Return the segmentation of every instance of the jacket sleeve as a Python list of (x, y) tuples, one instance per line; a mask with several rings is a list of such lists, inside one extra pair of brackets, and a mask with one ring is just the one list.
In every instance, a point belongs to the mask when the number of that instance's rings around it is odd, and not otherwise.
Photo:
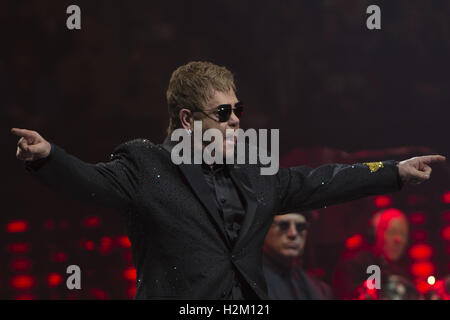
[(54, 190), (76, 199), (83, 201), (108, 207), (123, 208), (129, 207), (134, 201), (139, 188), (140, 178), (136, 152), (139, 152), (138, 147), (139, 142), (133, 141), (118, 146), (114, 151), (109, 162), (93, 164), (86, 163), (75, 157), (67, 153), (61, 148), (54, 144), (51, 144), (51, 150), (50, 154), (47, 158), (30, 162), (25, 162), (26, 169), (42, 183)]
[(398, 175), (397, 161), (388, 161), (367, 163), (361, 163), (352, 165), (338, 164), (331, 164), (322, 166), (315, 169), (303, 166), (288, 168), (281, 168), (277, 174), (278, 192), (280, 203), (278, 214), (293, 212), (299, 212), (312, 209), (316, 209), (331, 205), (345, 202), (373, 195), (387, 193), (400, 190), (402, 186), (401, 181)]

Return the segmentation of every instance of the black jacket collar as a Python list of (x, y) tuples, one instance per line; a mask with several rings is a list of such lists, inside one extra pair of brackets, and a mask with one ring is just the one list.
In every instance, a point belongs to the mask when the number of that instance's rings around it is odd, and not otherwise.
[[(197, 164), (179, 164), (179, 168), (187, 180), (196, 195), (211, 215), (229, 247), (231, 245), (224, 228), (223, 220), (215, 204), (213, 196), (205, 180), (201, 169), (201, 165)], [(245, 216), (238, 238), (236, 245), (234, 249), (237, 250), (243, 245), (242, 241), (253, 222), (257, 206), (257, 200), (252, 188), (251, 183), (245, 171), (245, 166), (236, 164), (227, 165), (231, 178), (245, 199)], [(162, 146), (167, 152), (171, 153), (172, 149), (178, 142), (176, 141), (171, 141), (170, 136), (167, 136), (163, 142)]]

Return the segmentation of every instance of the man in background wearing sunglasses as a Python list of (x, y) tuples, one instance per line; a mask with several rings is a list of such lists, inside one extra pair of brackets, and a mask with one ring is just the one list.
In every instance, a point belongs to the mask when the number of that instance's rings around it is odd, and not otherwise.
[(237, 130), (244, 105), (237, 99), (233, 75), (228, 69), (208, 62), (190, 62), (174, 71), (169, 82), (167, 97), (169, 116), (168, 138), (159, 146), (145, 139), (138, 139), (122, 144), (115, 149), (109, 161), (95, 164), (86, 163), (47, 141), (35, 131), (13, 128), (12, 132), (20, 137), (16, 153), (18, 159), (25, 160), (27, 169), (47, 186), (71, 196), (99, 205), (120, 209), (126, 220), (127, 232), (132, 245), (133, 260), (137, 273), (136, 299), (267, 299), (267, 289), (261, 265), (263, 241), (275, 214), (304, 211), (371, 195), (396, 191), (406, 182), (419, 183), (429, 179), (431, 172), (430, 163), (445, 159), (440, 156), (418, 157), (398, 163), (394, 161), (349, 165), (331, 164), (314, 169), (306, 167), (281, 168), (275, 175), (260, 175), (261, 165), (175, 164), (171, 161), (171, 152), (177, 142), (171, 141), (170, 136), (177, 128), (192, 133), (194, 121), (201, 121), (203, 131), (213, 128), (221, 131), (224, 141), (224, 153), (237, 142), (227, 138), (226, 129)]
[(264, 244), (263, 267), (264, 273), (267, 283), (269, 299), (278, 300), (319, 300), (332, 299), (332, 292), (329, 286), (318, 279), (312, 277), (302, 270), (299, 259), (302, 257), (307, 238), (309, 222), (313, 212), (305, 212), (303, 213), (292, 213), (275, 216), (272, 224), (266, 236)]

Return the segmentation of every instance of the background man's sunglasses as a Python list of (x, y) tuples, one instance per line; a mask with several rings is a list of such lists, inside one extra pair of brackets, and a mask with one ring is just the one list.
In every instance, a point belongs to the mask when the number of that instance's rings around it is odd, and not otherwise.
[[(244, 106), (243, 102), (237, 102), (233, 108), (231, 104), (226, 104), (220, 105), (214, 109), (209, 111), (207, 113), (203, 110), (197, 110), (193, 112), (200, 112), (204, 114), (208, 117), (218, 122), (227, 122), (230, 118), (233, 111), (234, 113), (239, 120), (243, 114)], [(212, 114), (216, 116), (216, 118), (209, 116)]]
[[(279, 222), (273, 222), (274, 224), (278, 226), (279, 230), (282, 232), (287, 232), (289, 229), (291, 225), (291, 222), (287, 221), (281, 221)], [(299, 222), (294, 224), (298, 233), (300, 233), (303, 231), (308, 229), (309, 227), (309, 223), (307, 222)]]

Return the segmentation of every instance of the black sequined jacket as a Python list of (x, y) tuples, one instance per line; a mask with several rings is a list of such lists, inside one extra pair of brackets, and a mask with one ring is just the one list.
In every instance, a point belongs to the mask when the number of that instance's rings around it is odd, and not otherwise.
[(236, 271), (242, 276), (260, 299), (267, 299), (267, 289), (262, 267), (262, 248), (265, 236), (275, 214), (303, 211), (348, 201), (366, 196), (396, 191), (401, 188), (397, 167), (394, 161), (386, 161), (378, 163), (348, 165), (338, 164), (328, 164), (314, 169), (302, 166), (289, 168), (280, 168), (276, 175), (260, 175), (260, 165), (233, 165), (230, 174), (235, 184), (244, 197), (246, 214), (235, 246), (231, 247), (225, 232), (223, 224), (199, 165), (173, 164), (169, 153), (171, 146), (167, 138), (164, 144), (156, 145), (145, 139), (139, 139), (122, 144), (115, 149), (108, 162), (93, 164), (85, 163), (54, 144), (48, 158), (26, 164), (28, 170), (45, 184), (70, 196), (100, 205), (117, 208), (124, 213), (127, 223), (127, 230), (132, 246), (133, 260), (137, 270), (137, 289), (135, 299), (221, 299), (229, 293)]

